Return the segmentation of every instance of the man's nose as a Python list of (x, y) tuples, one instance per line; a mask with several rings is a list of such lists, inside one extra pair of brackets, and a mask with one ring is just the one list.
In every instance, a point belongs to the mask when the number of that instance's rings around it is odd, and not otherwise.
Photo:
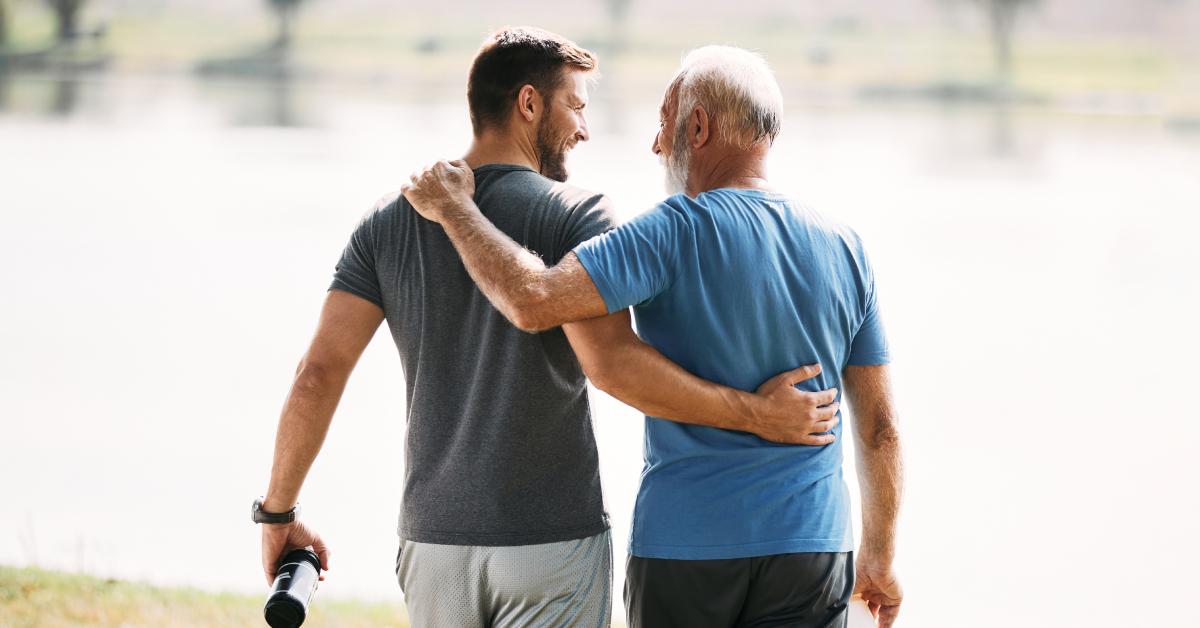
[(652, 153), (656, 156), (660, 154), (659, 140), (661, 136), (661, 130), (653, 137), (651, 148)]
[(578, 123), (575, 127), (575, 139), (579, 142), (587, 142), (588, 139), (592, 138), (592, 133), (588, 133), (588, 119), (584, 118), (583, 114), (579, 114), (577, 119)]

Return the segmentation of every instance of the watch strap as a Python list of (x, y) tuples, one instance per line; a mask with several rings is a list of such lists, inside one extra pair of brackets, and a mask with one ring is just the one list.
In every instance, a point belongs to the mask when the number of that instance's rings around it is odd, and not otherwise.
[(262, 507), (263, 501), (261, 497), (254, 500), (252, 507), (252, 519), (254, 523), (263, 524), (277, 524), (290, 523), (294, 521), (298, 518), (300, 508), (298, 504), (288, 511), (280, 513), (275, 513), (264, 511)]

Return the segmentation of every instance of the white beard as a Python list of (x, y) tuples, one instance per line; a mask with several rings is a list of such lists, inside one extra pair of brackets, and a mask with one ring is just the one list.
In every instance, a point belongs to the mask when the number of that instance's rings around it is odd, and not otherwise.
[(675, 150), (672, 155), (681, 155), (681, 157), (669, 159), (664, 155), (660, 155), (660, 163), (664, 171), (666, 193), (672, 195), (685, 193), (688, 179), (689, 154), (685, 151)]

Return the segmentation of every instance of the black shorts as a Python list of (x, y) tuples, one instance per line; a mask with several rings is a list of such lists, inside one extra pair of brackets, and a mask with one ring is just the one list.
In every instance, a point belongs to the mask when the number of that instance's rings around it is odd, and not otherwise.
[(628, 557), (624, 596), (629, 628), (713, 628), (752, 627), (845, 628), (848, 616), (848, 605), (854, 586), (853, 553), (793, 553), (747, 558), (712, 560), (680, 560)]

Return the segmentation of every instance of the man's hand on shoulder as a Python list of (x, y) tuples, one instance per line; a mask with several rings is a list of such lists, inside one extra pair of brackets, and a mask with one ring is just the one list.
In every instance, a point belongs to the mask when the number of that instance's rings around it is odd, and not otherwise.
[(838, 389), (830, 389), (818, 392), (809, 392), (796, 389), (793, 385), (821, 374), (821, 366), (816, 364), (805, 366), (776, 375), (761, 385), (755, 392), (762, 400), (751, 432), (766, 440), (779, 443), (818, 446), (827, 445), (835, 441), (835, 435), (827, 433), (839, 422), (837, 414), (840, 404), (836, 401)]
[(478, 210), (473, 201), (475, 187), (473, 171), (463, 159), (452, 161), (440, 161), (422, 170), (412, 174), (409, 183), (402, 186), (401, 192), (419, 214), (429, 220), (442, 224), (464, 213)]
[[(273, 585), (279, 560), (288, 550), (311, 547), (320, 560), (322, 570), (328, 570), (330, 552), (328, 547), (318, 534), (303, 522), (298, 519), (289, 523), (277, 524), (260, 524), (262, 531), (262, 563), (268, 586)], [(324, 581), (324, 574), (319, 578)]]

